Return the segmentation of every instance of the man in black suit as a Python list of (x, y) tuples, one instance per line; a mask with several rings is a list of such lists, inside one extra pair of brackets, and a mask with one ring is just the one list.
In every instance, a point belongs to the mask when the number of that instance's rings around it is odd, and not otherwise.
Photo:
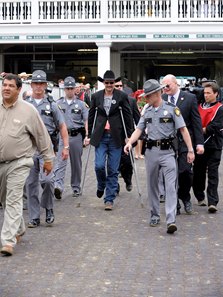
[[(130, 154), (125, 154), (123, 149), (120, 163), (120, 171), (122, 178), (123, 178), (126, 185), (126, 190), (130, 192), (132, 189), (132, 182), (133, 168), (131, 162)], [(137, 125), (139, 121), (140, 117), (140, 113), (137, 104), (136, 99), (128, 95), (128, 98), (134, 122), (133, 124)], [(115, 82), (115, 89), (125, 92), (123, 88), (123, 83), (121, 79), (120, 80)], [(118, 193), (119, 191), (119, 186), (118, 188)], [(132, 161), (134, 160), (132, 157)]]
[[(128, 138), (131, 134), (133, 129), (132, 124), (132, 115), (127, 95), (123, 92), (115, 89), (114, 86), (115, 82), (120, 80), (120, 78), (116, 79), (113, 71), (107, 70), (104, 74), (103, 78), (99, 77), (98, 78), (104, 85), (104, 89), (99, 91), (92, 95), (88, 121), (88, 129), (89, 135), (86, 144), (90, 142), (95, 148), (95, 168), (97, 180), (97, 195), (100, 199), (104, 195), (105, 210), (112, 210), (113, 206), (113, 202), (116, 196), (118, 185), (118, 170), (121, 156), (122, 148), (125, 142), (125, 133), (121, 114), (123, 114), (124, 121)], [(105, 166), (107, 158), (107, 173)]]
[[(174, 75), (168, 74), (163, 79), (162, 84), (165, 85), (164, 92), (162, 96), (163, 99), (172, 103), (179, 107), (180, 110), (190, 134), (194, 148), (197, 154), (203, 154), (204, 150), (204, 143), (202, 127), (200, 115), (198, 109), (197, 99), (195, 95), (188, 92), (183, 91), (179, 88), (176, 77)], [(187, 148), (182, 138), (179, 133), (178, 138), (178, 192), (178, 198), (182, 200), (185, 210), (187, 214), (191, 214), (193, 211), (191, 201), (190, 190), (192, 186), (193, 178), (193, 173), (192, 164), (187, 163)], [(178, 200), (177, 213), (180, 214), (180, 204)]]

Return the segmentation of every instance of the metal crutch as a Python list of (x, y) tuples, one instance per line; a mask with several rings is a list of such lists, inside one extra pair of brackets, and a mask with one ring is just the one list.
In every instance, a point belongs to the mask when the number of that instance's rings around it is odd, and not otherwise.
[[(82, 196), (83, 190), (84, 185), (85, 181), (87, 168), (90, 155), (91, 148), (91, 144), (89, 144), (89, 146), (87, 156), (86, 163), (85, 165), (83, 177), (81, 189), (79, 197), (79, 202), (77, 206), (78, 207), (80, 207), (80, 196)], [(97, 115), (98, 109), (98, 108), (97, 106), (95, 109), (95, 114), (93, 123), (92, 132), (94, 131)]]
[[(136, 165), (133, 159), (133, 157), (132, 150), (129, 151), (131, 163), (133, 168), (134, 175), (135, 177), (136, 183), (138, 194), (139, 200), (140, 198), (141, 207), (145, 207), (144, 206), (142, 199), (142, 195), (140, 190), (138, 177)], [(127, 138), (128, 138), (127, 134), (126, 127), (124, 120), (122, 109), (121, 105), (120, 108), (119, 106), (122, 121), (124, 129), (126, 139)]]

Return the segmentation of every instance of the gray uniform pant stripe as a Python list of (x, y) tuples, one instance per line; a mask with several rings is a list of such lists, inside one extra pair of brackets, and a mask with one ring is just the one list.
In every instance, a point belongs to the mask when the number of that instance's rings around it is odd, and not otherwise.
[(160, 216), (159, 188), (159, 173), (162, 168), (166, 190), (166, 200), (165, 204), (166, 220), (167, 224), (170, 223), (175, 222), (176, 216), (177, 197), (176, 190), (176, 162), (173, 150), (160, 150), (159, 148), (153, 147), (151, 150), (147, 149), (145, 153), (145, 157), (147, 176), (148, 197), (150, 205), (151, 211), (151, 216)]
[[(82, 161), (83, 145), (83, 141), (80, 132), (77, 136), (69, 137), (70, 154), (71, 172), (71, 186), (73, 191), (76, 190), (80, 191), (81, 178), (82, 172)], [(55, 187), (60, 188), (62, 192), (64, 189), (64, 181), (66, 172), (67, 160), (62, 160), (61, 155), (61, 153), (63, 148), (63, 144), (62, 140), (60, 140), (59, 147), (58, 158), (56, 167), (55, 172)]]
[[(34, 162), (34, 166), (31, 168), (30, 173), (27, 179), (26, 184), (26, 188), (28, 199), (28, 204), (29, 218), (30, 220), (40, 218), (40, 207), (47, 209), (53, 209), (54, 189), (54, 175), (53, 171), (47, 176), (43, 171), (43, 164), (44, 162), (40, 155), (35, 154), (33, 158)], [(40, 184), (42, 189), (41, 197), (39, 197), (40, 192), (39, 194)]]
[(0, 188), (0, 192), (1, 202), (3, 206), (4, 210), (4, 220), (1, 233), (1, 240), (2, 246), (7, 245), (15, 246), (16, 242), (16, 235), (22, 234), (25, 230), (25, 225), (23, 217), (23, 190), (25, 182), (30, 170), (30, 168), (33, 164), (33, 158), (22, 158), (17, 160), (12, 161), (9, 163), (1, 164), (0, 169), (0, 181), (1, 179)]

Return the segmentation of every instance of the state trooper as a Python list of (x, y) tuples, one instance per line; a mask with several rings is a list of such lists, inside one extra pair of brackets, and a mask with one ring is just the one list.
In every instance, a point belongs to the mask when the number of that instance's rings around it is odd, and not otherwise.
[[(75, 87), (76, 83), (74, 77), (69, 76), (64, 79), (64, 87), (65, 97), (60, 98), (57, 102), (64, 114), (69, 136), (70, 155), (71, 173), (71, 186), (73, 193), (73, 197), (77, 197), (80, 195), (81, 187), (82, 164), (83, 142), (88, 134), (88, 127), (87, 123), (88, 117), (88, 108), (85, 102), (81, 101), (75, 94)], [(64, 188), (64, 182), (65, 174), (66, 170), (67, 160), (62, 160), (61, 155), (59, 154), (55, 171), (55, 187), (54, 194), (57, 199), (61, 199)], [(59, 146), (59, 153), (64, 145), (62, 140), (60, 137)]]
[(166, 188), (166, 201), (165, 206), (167, 229), (167, 233), (173, 233), (177, 230), (176, 221), (176, 210), (177, 202), (176, 183), (177, 173), (174, 147), (174, 143), (176, 136), (176, 130), (179, 129), (186, 144), (188, 149), (187, 158), (187, 162), (191, 163), (194, 159), (194, 152), (190, 136), (182, 116), (178, 107), (161, 99), (161, 91), (164, 87), (155, 80), (151, 79), (145, 82), (143, 87), (144, 92), (141, 96), (145, 97), (149, 103), (134, 132), (124, 148), (124, 150), (127, 154), (131, 148), (133, 143), (138, 140), (138, 139), (144, 130), (146, 133), (146, 144), (145, 161), (146, 165), (148, 198), (150, 203), (151, 213), (150, 226), (155, 227), (160, 223), (160, 212), (158, 179), (160, 169), (163, 169)]
[[(34, 156), (34, 165), (31, 170), (26, 182), (26, 189), (28, 197), (28, 205), (29, 219), (28, 228), (36, 228), (40, 223), (40, 206), (46, 209), (46, 224), (51, 225), (54, 221), (53, 203), (54, 195), (54, 176), (53, 172), (47, 176), (43, 174), (43, 159), (37, 150)], [(67, 160), (69, 153), (69, 143), (67, 129), (63, 115), (63, 114), (51, 96), (50, 96), (45, 92), (47, 85), (47, 80), (46, 73), (40, 69), (33, 72), (31, 84), (32, 92), (32, 96), (27, 98), (26, 101), (33, 105), (38, 111), (47, 129), (52, 141), (52, 145), (56, 145), (55, 140), (56, 135), (59, 131), (61, 137), (62, 137), (64, 146), (62, 152), (62, 158)], [(43, 190), (41, 198), (41, 202), (39, 199), (39, 181)]]

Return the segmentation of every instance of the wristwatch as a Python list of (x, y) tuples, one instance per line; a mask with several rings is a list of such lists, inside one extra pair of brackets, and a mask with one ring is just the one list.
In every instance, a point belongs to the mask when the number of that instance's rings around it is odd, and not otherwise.
[(68, 146), (64, 146), (64, 150), (65, 149), (69, 150), (71, 148)]

